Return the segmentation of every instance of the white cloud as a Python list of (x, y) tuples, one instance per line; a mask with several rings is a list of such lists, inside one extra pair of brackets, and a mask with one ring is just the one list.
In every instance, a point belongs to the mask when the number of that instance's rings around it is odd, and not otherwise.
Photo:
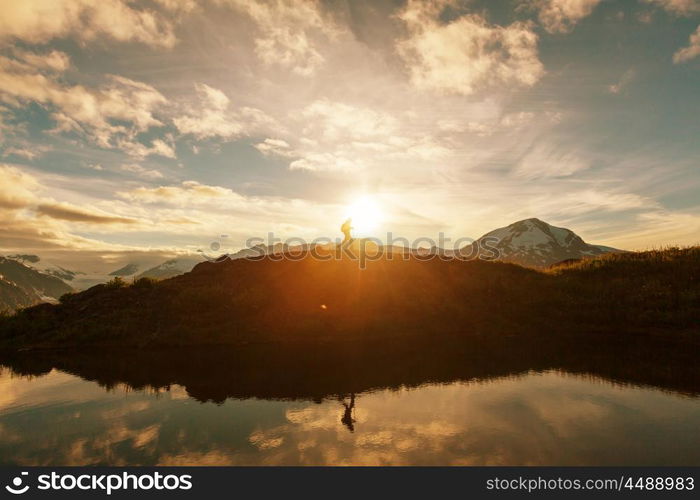
[(16, 209), (25, 207), (35, 201), (37, 197), (37, 191), (40, 189), (40, 185), (34, 177), (22, 172), (17, 168), (12, 166), (0, 164), (0, 208), (7, 209)]
[[(533, 122), (537, 116), (535, 112), (522, 111), (518, 112), (507, 113), (501, 116), (491, 120), (478, 122), (479, 121), (451, 119), (442, 119), (437, 122), (437, 125), (440, 130), (448, 133), (459, 133), (468, 132), (480, 137), (487, 137), (499, 132), (510, 131), (516, 131)], [(540, 117), (549, 122), (553, 121), (553, 117), (544, 114)]]
[(246, 135), (266, 127), (274, 127), (274, 121), (262, 111), (256, 108), (244, 107), (234, 110), (229, 110), (230, 100), (222, 91), (205, 84), (199, 83), (195, 85), (199, 101), (198, 105), (189, 106), (186, 113), (174, 118), (173, 122), (179, 131), (184, 134), (190, 134), (199, 139), (204, 139), (218, 137), (229, 140)]
[(136, 164), (124, 164), (119, 168), (123, 171), (135, 174), (140, 177), (154, 180), (156, 179), (160, 179), (164, 177), (162, 173), (156, 170), (152, 169), (147, 169), (140, 165)]
[(24, 158), (27, 160), (33, 160), (41, 156), (49, 149), (45, 147), (30, 146), (8, 146), (10, 147), (5, 147), (2, 153), (2, 157), (16, 156)]
[(681, 16), (688, 16), (700, 12), (700, 1), (696, 0), (643, 0), (647, 3), (654, 4), (673, 14)]
[(279, 139), (266, 138), (263, 142), (255, 144), (255, 148), (259, 150), (262, 154), (268, 155), (272, 154), (280, 156), (289, 156), (294, 154), (291, 151), (291, 146), (286, 141)]
[(700, 26), (689, 36), (689, 46), (679, 49), (673, 56), (674, 64), (683, 63), (700, 56)]
[(567, 177), (584, 170), (590, 168), (590, 163), (579, 155), (567, 149), (544, 144), (543, 142), (538, 142), (538, 144), (527, 152), (516, 167), (512, 173), (517, 177), (528, 179), (537, 179), (555, 177)]
[(163, 124), (154, 114), (168, 102), (164, 96), (152, 86), (116, 75), (108, 75), (105, 83), (94, 90), (80, 85), (64, 84), (60, 78), (61, 74), (45, 74), (40, 71), (49, 67), (52, 72), (67, 68), (66, 59), (59, 53), (53, 52), (47, 55), (31, 54), (23, 51), (21, 60), (0, 56), (0, 100), (11, 106), (20, 106), (28, 102), (35, 102), (47, 107), (56, 123), (55, 132), (71, 131), (87, 137), (101, 147), (132, 149), (139, 156), (150, 153), (173, 157), (172, 153), (161, 145), (154, 145), (151, 149), (140, 147), (135, 140), (135, 134)]
[(652, 200), (634, 193), (630, 193), (608, 190), (601, 190), (592, 188), (581, 190), (574, 190), (554, 196), (548, 196), (539, 200), (542, 205), (550, 205), (550, 213), (559, 213), (563, 215), (579, 215), (587, 213), (610, 212), (617, 212), (655, 208), (659, 205)]
[(361, 170), (366, 166), (362, 161), (342, 155), (330, 153), (310, 153), (299, 159), (291, 162), (289, 165), (290, 170), (326, 171), (343, 172), (351, 172)]
[(613, 94), (619, 94), (635, 79), (636, 73), (634, 69), (630, 69), (624, 72), (617, 82), (609, 85), (608, 87), (608, 91)]
[(26, 63), (30, 66), (37, 69), (45, 69), (60, 72), (65, 71), (70, 65), (70, 58), (66, 53), (56, 50), (45, 53), (37, 53), (25, 50), (17, 49), (13, 52), (16, 58)]
[(288, 128), (296, 132), (280, 138), (267, 140), (254, 146), (264, 154), (292, 158), (289, 165), (290, 170), (346, 173), (374, 167), (386, 169), (408, 161), (437, 161), (448, 151), (430, 135), (415, 132), (401, 124), (401, 119), (392, 113), (320, 98), (299, 111), (291, 113)]
[(391, 134), (396, 131), (398, 123), (395, 118), (387, 114), (367, 108), (362, 108), (338, 102), (322, 99), (313, 102), (304, 109), (301, 114), (307, 124), (303, 131), (304, 136), (311, 136), (325, 141), (352, 140), (358, 141)]
[(601, 0), (526, 0), (526, 5), (538, 11), (538, 18), (543, 27), (550, 33), (567, 33), (571, 32), (576, 24), (582, 19), (589, 16)]
[(255, 40), (255, 53), (265, 65), (275, 65), (290, 69), (300, 75), (309, 76), (325, 61), (319, 50), (317, 40), (326, 41), (339, 33), (339, 28), (329, 19), (322, 15), (319, 2), (315, 0), (269, 0), (252, 2), (247, 0), (219, 0), (234, 6), (248, 14), (254, 21), (259, 31), (259, 35)]
[(164, 203), (182, 206), (196, 205), (222, 199), (235, 200), (237, 201), (245, 199), (230, 189), (218, 186), (205, 185), (195, 181), (184, 181), (180, 186), (161, 186), (153, 188), (140, 187), (129, 191), (117, 193), (120, 197), (131, 201), (138, 201), (144, 203)]
[(176, 155), (173, 146), (160, 139), (156, 139), (152, 141), (151, 146), (147, 146), (139, 142), (127, 139), (119, 139), (116, 144), (119, 149), (136, 159), (142, 159), (151, 155), (156, 155), (168, 158), (175, 159)]
[(11, 0), (2, 2), (0, 9), (0, 40), (8, 40), (17, 39), (35, 44), (45, 43), (56, 38), (74, 37), (84, 42), (106, 37), (122, 42), (134, 41), (154, 46), (171, 47), (176, 43), (173, 22), (152, 10), (134, 8), (134, 3), (126, 0), (101, 0), (97, 2), (89, 0), (26, 0), (16, 1)]
[(522, 86), (533, 86), (545, 72), (538, 56), (538, 37), (527, 23), (517, 22), (507, 26), (491, 25), (482, 17), (476, 14), (466, 15), (445, 23), (441, 22), (438, 17), (443, 7), (451, 2), (425, 2), (410, 0), (399, 16), (407, 28), (410, 36), (397, 42), (397, 50), (408, 66), (413, 84), (420, 88), (460, 94), (471, 94), (480, 88), (500, 84)]

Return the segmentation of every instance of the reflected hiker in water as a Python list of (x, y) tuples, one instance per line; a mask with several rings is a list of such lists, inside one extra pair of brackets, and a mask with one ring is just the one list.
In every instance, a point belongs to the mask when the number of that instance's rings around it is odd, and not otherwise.
[(339, 401), (341, 402), (344, 408), (343, 417), (342, 415), (341, 420), (342, 424), (348, 428), (350, 432), (354, 432), (354, 424), (357, 420), (353, 417), (353, 413), (355, 406), (355, 394), (351, 392), (349, 404), (345, 401), (345, 397), (339, 397)]
[(344, 238), (342, 244), (346, 244), (350, 242), (352, 240), (351, 231), (353, 229), (352, 224), (352, 218), (349, 218), (342, 224), (340, 229), (344, 236)]

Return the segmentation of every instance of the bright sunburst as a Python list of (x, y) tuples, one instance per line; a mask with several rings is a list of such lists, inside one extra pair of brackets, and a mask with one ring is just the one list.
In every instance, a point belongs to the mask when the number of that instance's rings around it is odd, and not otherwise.
[(346, 217), (352, 218), (352, 235), (361, 237), (370, 235), (378, 228), (384, 217), (382, 208), (376, 200), (367, 196), (363, 196), (352, 203), (348, 208), (346, 212)]

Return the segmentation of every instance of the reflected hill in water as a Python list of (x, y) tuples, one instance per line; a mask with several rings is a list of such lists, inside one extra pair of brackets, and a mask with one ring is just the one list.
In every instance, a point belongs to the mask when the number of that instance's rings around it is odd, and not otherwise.
[(57, 369), (97, 383), (107, 388), (124, 384), (134, 389), (165, 388), (175, 384), (185, 387), (191, 397), (202, 402), (211, 401), (220, 403), (229, 398), (291, 399), (321, 400), (380, 389), (418, 386), (422, 384), (477, 380), (483, 381), (504, 376), (516, 376), (532, 371), (559, 370), (569, 373), (594, 376), (616, 383), (649, 386), (676, 393), (700, 396), (700, 370), (698, 366), (698, 346), (664, 340), (641, 339), (622, 335), (601, 350), (593, 338), (590, 343), (572, 342), (572, 338), (473, 338), (466, 342), (457, 338), (441, 343), (427, 341), (404, 344), (394, 342), (275, 345), (253, 345), (239, 348), (217, 347), (145, 351), (125, 350), (43, 350), (0, 353), (0, 364), (23, 376), (38, 376)]

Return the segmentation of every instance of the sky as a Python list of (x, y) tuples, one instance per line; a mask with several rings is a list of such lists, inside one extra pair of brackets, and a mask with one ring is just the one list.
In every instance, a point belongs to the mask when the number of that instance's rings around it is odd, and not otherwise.
[(589, 242), (634, 250), (700, 243), (700, 0), (439, 0), (435, 1), (367, 0), (149, 0), (0, 0), (0, 253), (32, 253), (76, 264), (96, 259), (112, 264), (136, 257), (193, 253), (217, 241), (233, 252), (251, 237), (303, 238), (338, 237), (340, 224), (356, 200), (369, 200), (382, 214), (373, 236), (432, 237), (478, 237), (491, 230), (531, 216), (571, 229)]

